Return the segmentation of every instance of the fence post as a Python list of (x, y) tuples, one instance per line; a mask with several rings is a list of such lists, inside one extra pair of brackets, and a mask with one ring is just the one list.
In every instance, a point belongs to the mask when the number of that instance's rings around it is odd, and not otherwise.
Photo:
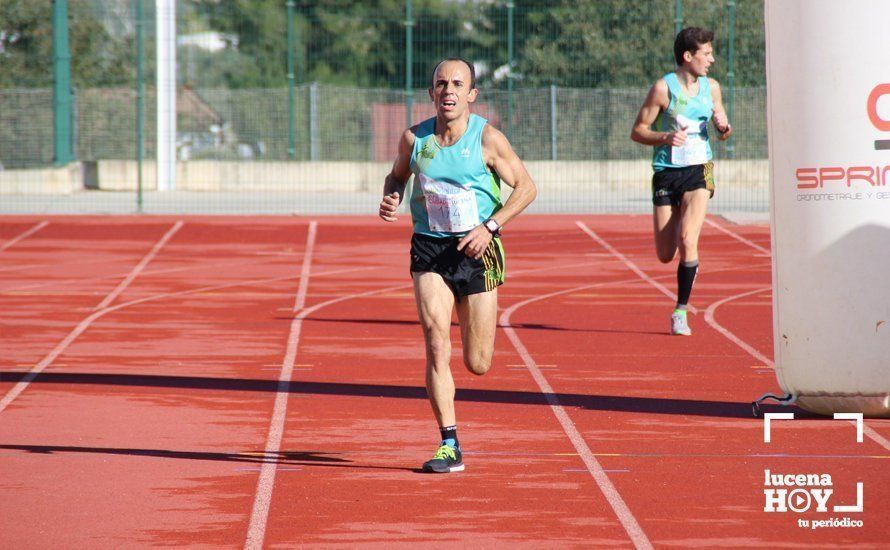
[[(728, 64), (728, 70), (727, 74), (729, 90), (728, 99), (728, 117), (731, 123), (733, 119), (734, 103), (734, 34), (735, 12), (735, 0), (728, 0), (729, 16), (729, 41)], [(734, 157), (734, 141), (731, 135), (726, 144), (726, 149), (727, 157), (731, 159)]]
[(143, 7), (142, 0), (136, 0), (136, 117), (136, 146), (137, 168), (137, 213), (143, 213), (143, 171), (144, 149), (144, 101), (143, 46), (144, 36)]
[(56, 165), (62, 166), (73, 160), (71, 127), (72, 105), (71, 82), (71, 55), (69, 47), (68, 30), (68, 0), (53, 0), (52, 17), (53, 24), (52, 39), (53, 54), (54, 98), (54, 149)]
[(674, 20), (675, 24), (675, 35), (681, 31), (683, 27), (683, 0), (675, 0), (675, 16)]
[(412, 95), (413, 81), (413, 29), (414, 23), (412, 13), (412, 0), (406, 0), (406, 18), (405, 23), (406, 29), (405, 33), (406, 65), (405, 95), (406, 111), (406, 127), (412, 126), (412, 111), (413, 99)]
[(71, 144), (70, 149), (72, 153), (72, 159), (77, 158), (78, 140), (78, 112), (77, 108), (78, 96), (77, 98), (78, 91), (76, 87), (71, 87), (71, 94), (70, 125), (70, 142)]
[(310, 160), (315, 161), (319, 160), (318, 141), (318, 110), (317, 106), (318, 86), (318, 82), (312, 82), (309, 88), (310, 120)]
[(286, 4), (287, 8), (287, 69), (288, 91), (288, 155), (290, 159), (295, 159), (296, 155), (295, 96), (295, 79), (294, 56), (295, 39), (294, 34), (294, 8), (295, 4), (294, 0), (287, 0)]
[(514, 107), (513, 88), (513, 74), (514, 54), (513, 50), (514, 34), (514, 9), (515, 5), (513, 1), (509, 0), (506, 5), (508, 13), (508, 72), (507, 76), (508, 92), (508, 109), (507, 136), (511, 138)]
[(558, 136), (557, 133), (557, 89), (556, 85), (550, 85), (550, 117), (551, 125), (550, 129), (551, 143), (551, 160), (555, 162), (558, 158), (557, 141)]

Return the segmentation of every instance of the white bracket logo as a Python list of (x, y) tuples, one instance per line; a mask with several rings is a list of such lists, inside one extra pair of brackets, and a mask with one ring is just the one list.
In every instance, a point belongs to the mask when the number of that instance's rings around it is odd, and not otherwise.
[[(829, 474), (777, 474), (765, 469), (764, 474), (764, 512), (784, 512), (791, 511), (799, 513), (807, 512), (815, 502), (817, 512), (828, 512), (827, 503), (834, 492), (832, 479)], [(834, 413), (833, 418), (837, 420), (855, 421), (857, 443), (863, 443), (863, 413)], [(771, 421), (776, 420), (794, 420), (794, 413), (764, 413), (764, 443), (771, 443)], [(833, 512), (863, 512), (863, 482), (856, 482), (856, 505), (833, 505)], [(814, 520), (800, 519), (798, 525), (803, 527), (810, 526), (814, 528), (827, 525), (828, 520)], [(850, 521), (852, 526), (861, 527), (862, 521), (845, 518), (842, 521)], [(832, 517), (831, 522), (839, 521)]]
[[(863, 413), (834, 413), (833, 418), (837, 420), (850, 420), (855, 421), (856, 429), (856, 439), (857, 443), (863, 443)], [(790, 420), (794, 419), (794, 413), (764, 413), (764, 443), (771, 443), (771, 420)]]

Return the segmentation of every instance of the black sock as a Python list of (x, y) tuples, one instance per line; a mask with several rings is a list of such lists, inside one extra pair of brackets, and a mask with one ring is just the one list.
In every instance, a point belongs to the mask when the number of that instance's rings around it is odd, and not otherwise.
[(677, 297), (677, 309), (686, 309), (691, 293), (696, 276), (699, 264), (698, 260), (686, 262), (680, 262), (678, 266), (677, 273), (678, 288)]
[(442, 445), (448, 445), (454, 448), (459, 448), (459, 445), (457, 437), (457, 426), (455, 425), (440, 428), (440, 432), (442, 440)]

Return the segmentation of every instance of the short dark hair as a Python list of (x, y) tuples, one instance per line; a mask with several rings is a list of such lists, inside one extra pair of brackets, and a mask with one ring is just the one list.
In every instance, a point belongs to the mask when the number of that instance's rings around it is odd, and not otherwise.
[(451, 61), (458, 61), (467, 65), (470, 70), (470, 89), (476, 89), (476, 81), (475, 68), (473, 63), (461, 57), (449, 57), (444, 59), (443, 59), (435, 65), (432, 75), (432, 83), (435, 88), (435, 82), (436, 72), (441, 64)]
[(677, 65), (679, 66), (683, 64), (683, 54), (688, 51), (694, 53), (704, 44), (713, 42), (714, 36), (713, 31), (708, 30), (696, 27), (686, 27), (677, 34), (674, 45), (674, 54)]

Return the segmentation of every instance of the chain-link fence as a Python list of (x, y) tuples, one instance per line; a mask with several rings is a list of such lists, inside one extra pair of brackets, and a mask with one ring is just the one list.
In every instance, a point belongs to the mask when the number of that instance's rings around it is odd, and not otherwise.
[[(402, 129), (434, 114), (425, 89), (437, 59), (458, 54), (475, 62), (481, 96), (472, 109), (504, 131), (540, 186), (539, 212), (631, 212), (648, 210), (651, 149), (629, 141), (631, 125), (651, 83), (673, 67), (672, 40), (677, 23), (714, 28), (717, 63), (710, 74), (721, 81), (735, 131), (729, 143), (716, 144), (718, 190), (713, 210), (767, 210), (766, 130), (761, 3), (755, 0), (722, 1), (608, 0), (577, 2), (481, 2), (436, 0), (391, 2), (279, 1), (230, 2), (182, 1), (177, 2), (176, 183), (173, 191), (157, 191), (156, 159), (155, 16), (153, 0), (68, 0), (72, 75), (71, 146), (75, 162), (63, 167), (57, 164), (58, 124), (54, 124), (53, 65), (45, 34), (52, 33), (51, 6), (35, 6), (23, 0), (5, 0), (0, 7), (0, 58), (8, 67), (0, 81), (0, 212), (68, 211), (134, 211), (140, 170), (145, 211), (276, 213), (373, 211)], [(141, 41), (144, 95), (138, 104), (137, 55)], [(141, 104), (144, 124), (138, 125), (137, 106)], [(141, 142), (145, 163), (138, 162)]]

